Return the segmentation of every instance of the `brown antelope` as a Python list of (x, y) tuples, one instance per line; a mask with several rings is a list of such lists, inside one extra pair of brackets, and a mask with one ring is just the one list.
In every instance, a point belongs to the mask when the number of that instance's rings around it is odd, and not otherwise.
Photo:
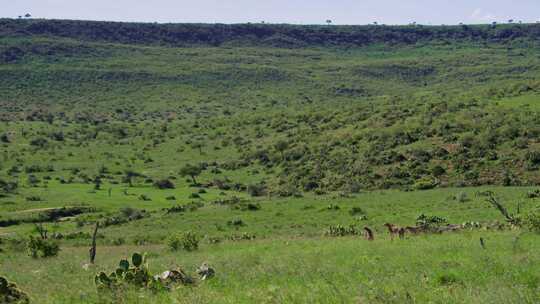
[(374, 235), (373, 232), (369, 227), (365, 226), (364, 228), (365, 232), (365, 239), (371, 241), (375, 240), (374, 239)]
[(405, 234), (405, 229), (403, 228), (401, 228), (396, 225), (388, 223), (384, 224), (388, 229), (392, 240), (394, 239), (395, 235), (398, 235), (400, 239), (403, 239)]
[(446, 226), (444, 226), (439, 228), (437, 232), (441, 233), (444, 232), (449, 232), (458, 231), (462, 229), (462, 226), (457, 224), (450, 224)]
[(405, 226), (405, 231), (409, 233), (416, 234), (418, 234), (425, 231), (424, 230), (422, 227), (417, 226), (411, 227), (413, 226), (407, 226), (406, 228)]

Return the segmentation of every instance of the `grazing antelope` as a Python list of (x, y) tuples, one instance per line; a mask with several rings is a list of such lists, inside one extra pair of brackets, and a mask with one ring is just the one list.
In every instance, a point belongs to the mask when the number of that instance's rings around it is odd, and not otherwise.
[(404, 229), (406, 228), (401, 227), (400, 229), (399, 227), (398, 234), (400, 239), (404, 239), (406, 230)]
[(457, 224), (449, 224), (449, 225), (442, 227), (439, 228), (437, 232), (442, 233), (442, 232), (446, 232), (457, 231), (462, 229), (462, 226)]
[(365, 232), (365, 239), (371, 241), (375, 240), (374, 239), (374, 235), (373, 232), (369, 227), (365, 226), (364, 228)]
[(385, 223), (384, 226), (386, 226), (388, 229), (392, 240), (394, 239), (395, 235), (398, 235), (400, 239), (402, 239), (404, 238), (405, 230), (393, 224), (387, 223)]
[(416, 234), (418, 234), (424, 231), (425, 230), (421, 227), (416, 226), (412, 227), (413, 226), (407, 226), (406, 228), (405, 226), (405, 231), (409, 233)]

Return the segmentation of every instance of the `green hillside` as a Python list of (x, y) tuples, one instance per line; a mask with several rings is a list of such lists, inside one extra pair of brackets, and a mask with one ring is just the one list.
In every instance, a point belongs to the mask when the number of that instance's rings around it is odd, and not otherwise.
[[(80, 173), (90, 177), (99, 176), (99, 167), (106, 167), (112, 173), (130, 168), (155, 179), (173, 175), (186, 162), (211, 166), (222, 175), (205, 170), (205, 181), (226, 176), (244, 184), (264, 182), (268, 191), (285, 194), (297, 191), (352, 191), (361, 189), (477, 185), (533, 185), (540, 182), (537, 174), (540, 157), (537, 140), (540, 133), (535, 103), (540, 93), (538, 43), (540, 25), (456, 26), (451, 27), (325, 26), (249, 25), (168, 25), (29, 20), (2, 20), (1, 33), (0, 99), (4, 133), (2, 173), (38, 163), (54, 166), (55, 175), (78, 179), (69, 173), (75, 166)], [(277, 34), (301, 41), (302, 47), (270, 47), (264, 42)], [(511, 106), (513, 98), (529, 99), (527, 105)], [(44, 144), (31, 145), (36, 139)]]

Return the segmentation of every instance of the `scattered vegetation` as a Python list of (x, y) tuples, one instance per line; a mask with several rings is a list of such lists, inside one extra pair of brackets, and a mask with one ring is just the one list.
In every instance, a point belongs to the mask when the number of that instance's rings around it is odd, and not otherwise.
[(44, 258), (57, 256), (59, 251), (60, 251), (60, 247), (57, 242), (51, 240), (29, 236), (29, 240), (27, 242), (26, 247), (29, 255), (33, 258)]
[(196, 251), (199, 247), (200, 238), (194, 233), (189, 231), (179, 235), (172, 235), (168, 240), (168, 246), (172, 251), (176, 251), (182, 249), (188, 251)]

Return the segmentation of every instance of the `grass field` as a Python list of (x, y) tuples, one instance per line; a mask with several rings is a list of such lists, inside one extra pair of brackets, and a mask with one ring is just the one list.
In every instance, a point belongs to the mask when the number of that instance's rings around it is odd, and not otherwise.
[[(150, 210), (151, 217), (100, 230), (96, 265), (83, 269), (88, 262), (89, 239), (62, 240), (62, 249), (57, 257), (34, 260), (23, 254), (24, 244), (6, 243), (0, 270), (30, 294), (36, 303), (94, 303), (98, 296), (93, 281), (94, 274), (102, 270), (112, 270), (117, 262), (137, 251), (149, 253), (150, 270), (155, 273), (177, 265), (192, 273), (199, 264), (206, 262), (216, 269), (216, 277), (195, 287), (183, 287), (170, 293), (158, 294), (129, 291), (120, 302), (153, 303), (250, 303), (254, 302), (275, 303), (365, 303), (534, 303), (538, 301), (539, 275), (538, 234), (519, 230), (501, 230), (469, 229), (453, 233), (407, 236), (405, 240), (391, 240), (383, 224), (389, 222), (412, 226), (420, 213), (436, 215), (447, 218), (450, 223), (477, 221), (485, 224), (503, 221), (501, 215), (476, 193), (493, 190), (513, 213), (520, 204), (521, 213), (538, 207), (538, 200), (525, 198), (531, 188), (490, 188), (440, 189), (417, 192), (385, 191), (366, 192), (346, 198), (328, 196), (285, 199), (256, 199), (262, 208), (256, 211), (241, 211), (211, 203), (220, 196), (212, 193), (204, 194), (204, 206), (195, 211), (167, 215), (160, 209), (172, 205), (162, 197), (173, 195), (185, 201), (192, 189), (162, 190), (135, 188), (132, 193), (143, 192), (154, 198), (152, 202), (128, 201), (120, 205), (118, 196), (109, 198), (103, 190), (84, 198), (104, 214), (125, 206)], [(172, 251), (166, 246), (167, 236), (188, 230), (196, 231), (202, 238), (200, 249), (194, 252)], [(375, 241), (365, 241), (362, 236), (333, 237), (323, 236), (328, 227), (335, 224), (369, 226), (375, 230)], [(92, 226), (78, 227), (73, 219), (46, 225), (50, 233), (91, 232)], [(13, 236), (31, 232), (33, 225), (23, 225), (3, 228), (2, 233)], [(51, 191), (71, 202), (69, 193), (86, 193), (79, 186), (67, 191)], [(228, 240), (230, 236), (246, 234), (256, 236), (251, 240)], [(353, 207), (362, 208), (364, 217), (349, 214)], [(241, 218), (243, 226), (230, 226), (226, 222)], [(339, 205), (339, 210), (329, 210), (329, 204)], [(480, 237), (485, 240), (485, 250), (480, 244)], [(111, 244), (119, 238), (123, 239), (122, 243)], [(468, 198), (460, 202), (456, 196)]]

